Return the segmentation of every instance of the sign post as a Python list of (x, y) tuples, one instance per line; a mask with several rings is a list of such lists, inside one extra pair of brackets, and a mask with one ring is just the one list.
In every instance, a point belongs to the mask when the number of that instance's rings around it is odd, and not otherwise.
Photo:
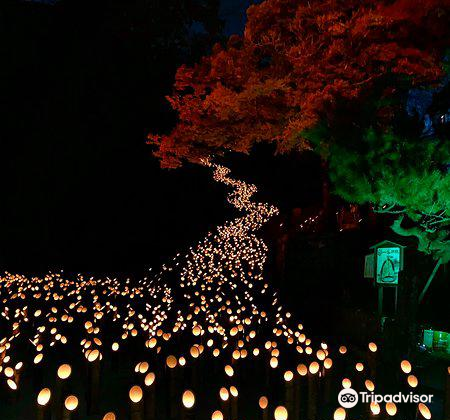
[(399, 272), (403, 270), (403, 266), (404, 246), (385, 240), (369, 248), (373, 250), (373, 254), (370, 254), (365, 257), (365, 277), (375, 278), (375, 283), (378, 289), (378, 312), (381, 318), (383, 314), (383, 309), (384, 287), (395, 287), (395, 312), (397, 312)]

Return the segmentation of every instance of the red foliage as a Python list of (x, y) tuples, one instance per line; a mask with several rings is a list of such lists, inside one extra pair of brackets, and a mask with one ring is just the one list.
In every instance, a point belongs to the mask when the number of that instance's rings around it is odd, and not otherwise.
[(247, 10), (248, 20), (243, 37), (231, 36), (226, 47), (215, 46), (212, 53), (192, 68), (184, 66), (178, 69), (173, 95), (168, 98), (172, 106), (179, 114), (179, 123), (168, 136), (149, 136), (149, 142), (159, 145), (156, 154), (162, 159), (162, 166), (177, 167), (184, 158), (195, 161), (203, 157), (229, 150), (247, 153), (256, 142), (275, 141), (279, 152), (310, 147), (301, 135), (302, 131), (313, 126), (326, 114), (331, 114), (337, 99), (355, 100), (372, 91), (376, 82), (386, 79), (385, 93), (397, 76), (409, 76), (412, 83), (431, 82), (441, 75), (440, 62), (450, 34), (450, 0), (310, 0), (267, 0), (261, 4), (252, 6)]

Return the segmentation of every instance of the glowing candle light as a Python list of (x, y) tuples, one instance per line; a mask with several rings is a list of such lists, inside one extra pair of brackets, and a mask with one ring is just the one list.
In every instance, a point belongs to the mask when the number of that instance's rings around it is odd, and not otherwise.
[(350, 379), (346, 378), (345, 377), (342, 381), (342, 385), (344, 389), (346, 389), (350, 388), (352, 384)]
[(99, 350), (98, 349), (94, 349), (94, 350), (88, 352), (87, 354), (87, 358), (89, 362), (93, 362), (97, 360), (99, 358), (100, 354)]
[(346, 412), (344, 408), (340, 407), (335, 410), (333, 417), (334, 420), (345, 420), (346, 416)]
[(143, 396), (143, 392), (140, 386), (135, 385), (135, 386), (132, 387), (129, 392), (129, 396), (130, 400), (134, 403), (137, 403), (141, 401)]
[(229, 398), (229, 393), (227, 389), (223, 387), (222, 387), (219, 392), (219, 395), (222, 401), (227, 401)]
[(307, 366), (303, 364), (299, 364), (297, 367), (297, 372), (302, 376), (306, 376), (308, 372), (308, 370)]
[(68, 364), (63, 364), (58, 368), (57, 373), (58, 378), (64, 380), (70, 377), (72, 370), (70, 365)]
[(40, 353), (36, 355), (34, 359), (34, 364), (39, 364), (41, 362), (43, 358), (43, 355), (44, 354)]
[(229, 365), (226, 365), (225, 368), (225, 374), (226, 372), (227, 376), (232, 377), (234, 373), (234, 372), (233, 368)]
[(275, 420), (287, 420), (288, 418), (288, 413), (285, 407), (283, 406), (277, 406), (274, 412), (274, 416)]
[(416, 376), (414, 375), (409, 375), (407, 379), (408, 384), (413, 388), (417, 387), (418, 385), (418, 380)]
[(51, 392), (49, 388), (43, 388), (39, 393), (37, 398), (37, 402), (40, 406), (44, 406), (47, 405), (51, 397)]
[(223, 415), (221, 411), (217, 410), (215, 411), (214, 411), (211, 417), (211, 420), (223, 420)]
[(418, 409), (420, 413), (423, 417), (424, 419), (428, 420), (432, 418), (431, 412), (428, 407), (424, 404), (419, 402)]
[(15, 391), (18, 388), (16, 383), (12, 379), (8, 379), (7, 382), (7, 384), (11, 390)]
[(153, 372), (149, 372), (145, 377), (144, 382), (146, 386), (150, 386), (154, 383), (155, 379), (155, 374)]
[(200, 354), (200, 352), (197, 346), (192, 346), (190, 350), (190, 353), (193, 358), (198, 358)]
[(374, 391), (375, 387), (374, 383), (370, 380), (366, 380), (365, 382), (365, 386), (368, 391), (370, 392)]
[(182, 402), (184, 406), (185, 407), (189, 409), (193, 407), (195, 403), (195, 397), (194, 393), (190, 390), (185, 390), (182, 396)]
[(69, 395), (65, 400), (64, 404), (66, 409), (70, 411), (74, 411), (78, 406), (78, 399), (76, 396), (72, 395)]
[(264, 410), (268, 407), (268, 400), (266, 396), (261, 396), (259, 399), (259, 407)]
[(292, 371), (286, 371), (284, 374), (284, 379), (287, 383), (288, 382), (292, 381), (293, 377), (294, 376)]
[(146, 362), (141, 362), (139, 365), (138, 369), (139, 373), (143, 374), (147, 372), (149, 368), (149, 364)]
[(389, 416), (395, 416), (395, 415), (397, 412), (397, 408), (395, 404), (396, 403), (391, 402), (387, 402), (389, 403), (386, 403), (386, 412), (387, 412)]
[(326, 357), (325, 352), (323, 350), (319, 350), (316, 352), (316, 356), (319, 360), (323, 361)]
[(405, 360), (404, 359), (401, 363), (401, 369), (404, 373), (409, 374), (411, 372), (412, 368), (412, 367), (409, 361)]
[(370, 405), (370, 409), (373, 415), (378, 415), (380, 413), (381, 409), (378, 403), (375, 402), (371, 402)]
[(364, 366), (363, 363), (358, 362), (355, 366), (355, 368), (358, 372), (362, 372), (364, 370)]
[(371, 341), (368, 345), (368, 347), (371, 352), (375, 352), (377, 351), (377, 347), (376, 343), (372, 342)]
[(320, 367), (318, 363), (316, 362), (312, 362), (309, 367), (309, 372), (314, 375), (315, 374), (319, 371)]
[(172, 369), (176, 367), (178, 362), (176, 357), (172, 355), (169, 355), (166, 360), (166, 363), (169, 368)]

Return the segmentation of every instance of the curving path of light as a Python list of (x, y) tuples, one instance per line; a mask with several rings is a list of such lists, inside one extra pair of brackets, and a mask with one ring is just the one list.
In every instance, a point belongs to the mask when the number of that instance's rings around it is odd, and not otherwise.
[[(35, 395), (39, 404), (45, 407), (57, 380), (71, 380), (72, 370), (66, 359), (81, 355), (88, 366), (99, 365), (104, 357), (113, 357), (116, 352), (145, 354), (130, 375), (142, 374), (142, 381), (130, 389), (128, 398), (137, 405), (143, 398), (141, 386), (152, 387), (167, 373), (160, 366), (182, 370), (203, 360), (209, 364), (212, 356), (221, 366), (224, 387), (207, 391), (226, 401), (239, 395), (239, 384), (232, 382), (238, 368), (244, 373), (246, 364), (259, 363), (267, 367), (268, 384), (290, 384), (308, 377), (308, 383), (331, 381), (340, 389), (358, 386), (372, 392), (374, 388), (375, 359), (378, 349), (375, 343), (368, 343), (367, 354), (353, 357), (344, 345), (334, 352), (326, 343), (314, 343), (307, 336), (302, 325), (294, 321), (264, 277), (264, 266), (267, 256), (267, 246), (257, 235), (258, 231), (279, 210), (270, 204), (252, 202), (252, 197), (257, 191), (256, 186), (232, 178), (229, 168), (205, 160), (204, 165), (212, 169), (214, 181), (227, 185), (231, 190), (226, 199), (243, 214), (210, 232), (184, 255), (178, 254), (154, 276), (142, 279), (134, 284), (128, 280), (87, 278), (81, 275), (72, 280), (64, 278), (63, 273), (50, 273), (42, 278), (7, 273), (0, 278), (1, 319), (0, 324), (0, 380), (13, 394), (20, 386), (24, 371), (43, 370), (56, 360), (62, 364), (48, 383)], [(255, 388), (260, 390), (259, 406), (255, 400), (255, 412), (277, 407), (272, 413), (277, 420), (293, 415), (294, 406), (288, 401), (269, 401), (267, 384), (255, 382)], [(206, 397), (185, 389), (178, 403), (189, 408)], [(403, 361), (400, 368), (405, 376), (405, 382), (411, 389), (417, 386), (419, 380), (411, 373), (412, 367)], [(389, 414), (393, 407), (372, 405), (366, 407), (374, 415), (379, 411)], [(66, 410), (77, 410), (78, 398), (74, 396), (67, 396)], [(346, 410), (336, 408), (334, 418), (345, 418)], [(222, 418), (219, 405), (210, 418)], [(105, 413), (104, 419), (115, 419), (115, 413)]]

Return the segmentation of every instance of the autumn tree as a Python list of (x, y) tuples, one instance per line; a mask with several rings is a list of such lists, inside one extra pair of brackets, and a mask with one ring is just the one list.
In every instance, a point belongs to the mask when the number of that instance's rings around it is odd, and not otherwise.
[[(398, 119), (403, 117), (408, 91), (413, 87), (430, 86), (437, 83), (443, 75), (443, 54), (449, 43), (450, 27), (450, 0), (383, 0), (376, 2), (369, 0), (319, 0), (312, 2), (292, 0), (267, 0), (248, 9), (248, 19), (243, 36), (232, 36), (225, 46), (216, 45), (212, 53), (192, 67), (182, 66), (177, 73), (173, 93), (168, 99), (180, 117), (177, 126), (167, 135), (150, 135), (149, 142), (157, 146), (156, 154), (164, 167), (177, 167), (185, 160), (198, 161), (203, 157), (232, 151), (248, 153), (257, 142), (274, 142), (277, 152), (312, 149), (330, 164), (330, 176), (338, 193), (353, 202), (372, 202), (376, 208), (393, 210), (417, 223), (422, 232), (444, 226), (447, 215), (446, 196), (437, 194), (436, 188), (428, 189), (429, 197), (408, 197), (408, 182), (432, 183), (438, 179), (444, 188), (448, 182), (441, 166), (446, 159), (445, 144), (434, 150), (432, 142), (423, 147), (418, 131), (412, 134), (411, 129), (416, 124), (399, 124)], [(400, 192), (396, 192), (399, 180), (403, 183)], [(420, 166), (414, 166), (417, 159), (423, 160)], [(399, 223), (397, 231), (406, 234)], [(376, 181), (378, 186), (367, 187)]]
[(417, 84), (436, 80), (441, 73), (442, 51), (449, 41), (449, 0), (432, 0), (412, 1), (408, 0), (382, 1), (361, 0), (300, 2), (296, 0), (267, 0), (248, 9), (248, 20), (243, 37), (232, 36), (225, 47), (216, 44), (212, 54), (193, 67), (182, 66), (177, 73), (173, 93), (168, 99), (179, 116), (179, 123), (169, 135), (149, 137), (158, 147), (157, 155), (162, 159), (163, 166), (177, 167), (184, 157), (194, 161), (206, 155), (221, 153), (228, 150), (248, 152), (256, 142), (275, 142), (280, 152), (311, 147), (302, 135), (303, 131), (332, 116), (338, 100), (361, 101), (375, 89), (380, 97), (388, 97), (402, 79), (408, 78), (408, 84)]

